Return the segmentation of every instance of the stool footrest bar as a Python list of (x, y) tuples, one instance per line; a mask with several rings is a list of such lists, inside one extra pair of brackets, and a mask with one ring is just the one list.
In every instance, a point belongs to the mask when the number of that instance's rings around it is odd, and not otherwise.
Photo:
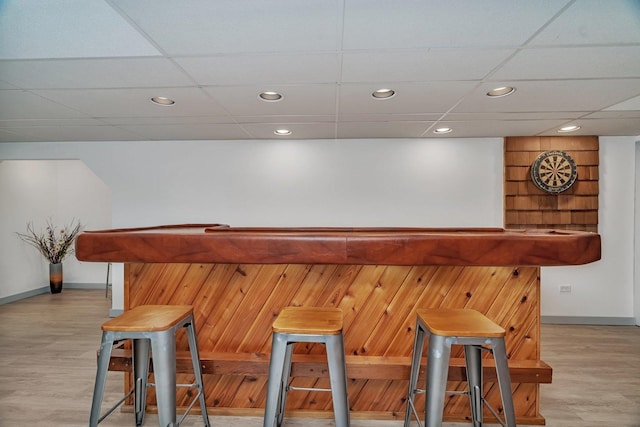
[(133, 394), (134, 390), (135, 389), (131, 389), (125, 396), (109, 409), (98, 419), (98, 423), (102, 422), (106, 417), (107, 417), (116, 409), (129, 397)]
[(286, 388), (288, 389), (286, 390), (303, 391), (314, 391), (327, 392), (331, 392), (331, 389), (323, 388), (303, 387), (298, 387), (290, 386)]
[[(412, 412), (416, 420), (419, 427), (423, 427), (423, 425), (420, 420), (416, 409), (413, 403), (413, 401), (411, 398), (407, 400), (407, 404)], [(424, 393), (424, 390), (421, 390), (422, 393)]]
[(199, 399), (202, 393), (203, 392), (199, 389), (198, 388), (198, 392), (184, 412), (176, 424), (176, 427), (180, 426), (195, 404)]
[[(184, 383), (181, 384), (177, 384), (175, 385), (176, 387), (185, 388), (197, 388), (199, 384), (195, 383), (190, 384)], [(155, 383), (149, 382), (148, 384), (147, 382), (147, 387), (155, 387), (156, 385)]]
[(483, 398), (482, 397), (482, 401), (492, 414), (500, 425), (503, 427), (506, 427), (506, 423), (504, 422), (503, 421), (495, 409)]

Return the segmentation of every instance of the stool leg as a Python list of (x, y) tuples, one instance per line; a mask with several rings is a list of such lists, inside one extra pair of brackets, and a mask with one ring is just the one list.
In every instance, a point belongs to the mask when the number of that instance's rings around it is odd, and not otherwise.
[(186, 326), (187, 330), (187, 334), (195, 378), (195, 381), (197, 385), (199, 394), (199, 401), (202, 415), (205, 427), (210, 427), (210, 424), (207, 411), (206, 404), (205, 391), (203, 381), (203, 377), (200, 365), (199, 353), (194, 322), (193, 316), (191, 316), (189, 322)]
[(516, 427), (516, 423), (512, 392), (511, 387), (511, 382), (505, 343), (503, 339), (495, 339), (493, 342), (493, 351), (500, 391), (503, 404), (504, 415), (507, 427)]
[(107, 267), (107, 271), (105, 287), (105, 298), (109, 297), (108, 296), (109, 280), (111, 263), (108, 263)]
[(136, 422), (136, 426), (142, 426), (145, 414), (148, 376), (149, 367), (150, 343), (149, 339), (133, 339), (133, 365), (134, 387), (134, 409)]
[(108, 369), (112, 351), (113, 343), (113, 338), (111, 334), (103, 331), (99, 357), (97, 364), (97, 368), (90, 418), (89, 423), (89, 427), (97, 427), (100, 417), (101, 408)]
[(290, 375), (294, 343), (287, 343), (286, 349), (284, 365), (281, 384), (280, 389), (278, 400), (278, 406), (276, 412), (276, 423), (277, 427), (280, 427), (283, 421), (286, 404), (286, 398), (287, 398)]
[(442, 422), (449, 365), (451, 343), (447, 341), (446, 337), (433, 334), (430, 334), (427, 361), (426, 399), (425, 412), (425, 427), (442, 427)]
[(161, 427), (174, 426), (176, 422), (176, 357), (175, 334), (174, 330), (170, 329), (166, 331), (154, 332), (151, 341), (152, 348), (154, 373), (159, 422)]
[(275, 422), (277, 406), (280, 399), (280, 393), (286, 393), (286, 390), (282, 390), (282, 382), (285, 356), (287, 345), (287, 338), (282, 334), (274, 333), (272, 340), (272, 348), (270, 360), (269, 373), (267, 388), (267, 392), (263, 425), (265, 427), (273, 427)]
[(347, 384), (343, 336), (342, 334), (327, 336), (326, 342), (329, 371), (336, 427), (349, 427), (350, 423), (349, 406)]
[(482, 401), (483, 397), (482, 386), (483, 386), (482, 373), (482, 359), (481, 350), (478, 346), (472, 345), (464, 345), (467, 380), (469, 389), (469, 396), (473, 427), (482, 427), (483, 419), (483, 405)]
[(404, 427), (409, 427), (411, 419), (412, 412), (415, 411), (414, 402), (420, 368), (420, 364), (424, 347), (424, 341), (425, 333), (419, 322), (417, 322), (415, 331), (413, 348), (412, 353), (412, 357), (407, 404), (405, 415)]

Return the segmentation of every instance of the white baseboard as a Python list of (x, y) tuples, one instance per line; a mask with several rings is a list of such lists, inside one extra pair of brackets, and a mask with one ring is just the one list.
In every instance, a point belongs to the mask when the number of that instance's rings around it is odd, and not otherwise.
[(0, 298), (0, 305), (8, 304), (17, 301), (34, 296), (45, 293), (50, 292), (49, 286), (40, 288), (12, 295), (6, 297)]
[[(48, 286), (39, 288), (23, 292), (5, 297), (0, 298), (0, 305), (2, 305), (28, 298), (45, 293), (50, 293), (50, 287)], [(64, 282), (63, 285), (63, 293), (65, 288), (68, 289), (104, 289), (105, 285), (100, 283), (68, 283)]]
[(631, 317), (608, 317), (586, 316), (541, 316), (541, 323), (546, 324), (582, 325), (602, 325), (625, 326), (632, 326), (637, 324), (635, 318)]

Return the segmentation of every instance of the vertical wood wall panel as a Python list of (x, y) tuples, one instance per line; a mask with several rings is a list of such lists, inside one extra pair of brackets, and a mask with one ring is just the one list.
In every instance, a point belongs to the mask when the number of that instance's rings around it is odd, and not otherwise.
[[(504, 187), (505, 207), (504, 218), (505, 228), (548, 228), (577, 230), (597, 232), (598, 221), (599, 167), (599, 142), (596, 136), (582, 136), (574, 137), (565, 136), (561, 137), (505, 137), (504, 168)], [(535, 186), (530, 178), (530, 166), (539, 154), (551, 150), (561, 150), (569, 153), (576, 163), (579, 175), (573, 186), (564, 192), (556, 195), (546, 193)]]

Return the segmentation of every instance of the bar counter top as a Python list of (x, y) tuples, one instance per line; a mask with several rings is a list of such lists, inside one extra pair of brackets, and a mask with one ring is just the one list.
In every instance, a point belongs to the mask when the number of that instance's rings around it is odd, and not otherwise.
[(153, 227), (89, 231), (79, 234), (76, 243), (76, 256), (80, 261), (168, 263), (318, 264), (490, 266), (548, 266), (588, 264), (601, 258), (601, 243), (599, 234), (586, 232), (562, 230), (524, 230), (492, 228), (267, 228), (231, 227), (219, 224), (185, 224)]

